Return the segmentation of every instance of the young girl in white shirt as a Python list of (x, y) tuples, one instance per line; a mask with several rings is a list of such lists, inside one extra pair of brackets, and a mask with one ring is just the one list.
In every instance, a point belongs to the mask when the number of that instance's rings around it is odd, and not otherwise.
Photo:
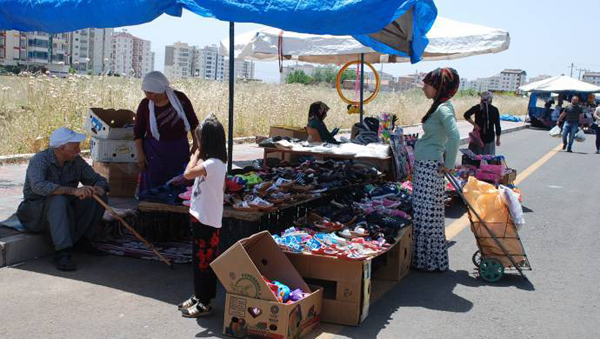
[(224, 127), (212, 113), (201, 123), (195, 131), (199, 144), (199, 148), (191, 157), (184, 174), (185, 179), (195, 179), (190, 207), (193, 248), (192, 257), (194, 284), (194, 296), (178, 305), (184, 317), (195, 318), (207, 315), (212, 312), (211, 300), (216, 297), (217, 278), (209, 264), (219, 255), (219, 236), (222, 223), (224, 185), (227, 168), (226, 164), (227, 158)]

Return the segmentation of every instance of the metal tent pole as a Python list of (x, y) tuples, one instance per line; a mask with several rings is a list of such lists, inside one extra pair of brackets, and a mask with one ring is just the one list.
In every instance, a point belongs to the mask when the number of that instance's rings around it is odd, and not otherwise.
[(234, 59), (234, 22), (230, 22), (229, 29), (229, 106), (228, 129), (228, 160), (227, 169), (230, 174), (232, 169), (233, 153), (233, 130), (234, 108), (234, 66), (235, 66)]
[(363, 121), (363, 109), (364, 89), (364, 53), (361, 53), (360, 77), (360, 121), (361, 125)]

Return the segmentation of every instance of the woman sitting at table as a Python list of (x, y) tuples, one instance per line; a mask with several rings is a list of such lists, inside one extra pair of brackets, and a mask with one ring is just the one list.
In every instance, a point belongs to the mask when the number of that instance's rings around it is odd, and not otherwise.
[(324, 103), (320, 101), (312, 103), (309, 109), (308, 119), (308, 123), (306, 129), (309, 136), (309, 142), (324, 142), (337, 144), (339, 143), (334, 137), (340, 129), (336, 128), (330, 133), (324, 122), (325, 117), (326, 118), (329, 107)]

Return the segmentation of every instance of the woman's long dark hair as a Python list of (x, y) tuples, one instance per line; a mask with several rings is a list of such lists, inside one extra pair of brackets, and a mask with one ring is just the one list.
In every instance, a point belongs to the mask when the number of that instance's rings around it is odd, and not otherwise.
[(318, 101), (311, 104), (309, 109), (308, 118), (309, 121), (312, 118), (316, 118), (322, 122), (329, 108), (326, 104), (320, 101)]
[(196, 135), (199, 142), (200, 159), (205, 160), (212, 158), (218, 159), (225, 163), (227, 160), (227, 154), (225, 133), (222, 125), (214, 115), (211, 115), (204, 120), (195, 130)]

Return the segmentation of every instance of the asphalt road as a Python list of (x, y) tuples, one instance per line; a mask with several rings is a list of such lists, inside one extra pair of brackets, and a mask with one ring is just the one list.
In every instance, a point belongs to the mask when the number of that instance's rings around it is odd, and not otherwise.
[[(526, 130), (504, 136), (499, 152), (506, 155), (510, 167), (529, 174), (519, 185), (523, 193), (526, 223), (520, 233), (533, 269), (527, 273), (530, 282), (525, 282), (517, 275), (507, 275), (498, 283), (486, 283), (475, 277), (471, 257), (476, 248), (474, 237), (467, 227), (450, 240), (450, 271), (431, 274), (413, 272), (373, 305), (368, 318), (360, 327), (344, 327), (325, 324), (311, 336), (362, 338), (501, 338), (600, 338), (599, 284), (600, 274), (596, 258), (600, 257), (600, 238), (599, 181), (600, 155), (594, 154), (593, 135), (584, 143), (577, 143), (572, 154), (554, 151), (560, 140), (548, 137), (546, 131)], [(178, 313), (175, 305), (189, 296), (191, 289), (191, 269), (189, 265), (181, 265), (171, 271), (163, 263), (116, 257), (95, 258), (81, 255), (76, 258), (81, 270), (71, 273), (55, 271), (49, 257), (32, 260), (18, 267), (0, 268), (0, 338), (193, 338), (221, 336), (224, 295), (220, 288), (214, 316), (199, 321), (182, 318)], [(456, 229), (456, 221), (465, 210), (459, 206), (447, 210), (447, 227)], [(547, 161), (538, 167), (529, 167), (545, 156)]]

